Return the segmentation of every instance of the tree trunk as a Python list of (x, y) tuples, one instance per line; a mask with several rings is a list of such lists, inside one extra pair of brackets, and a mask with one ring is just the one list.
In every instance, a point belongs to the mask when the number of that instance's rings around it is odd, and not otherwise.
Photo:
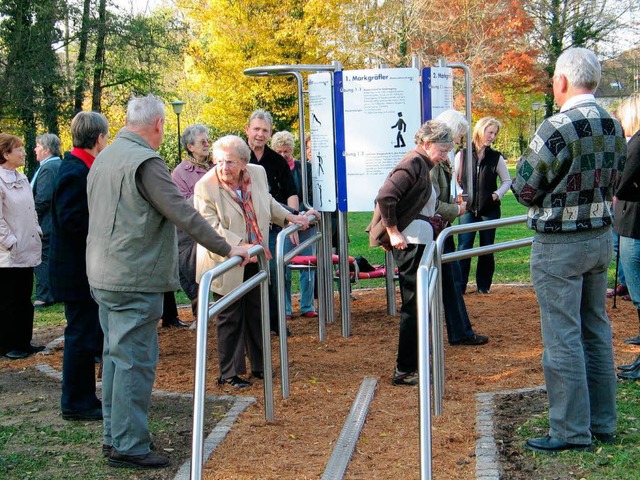
[(86, 86), (86, 57), (90, 25), (90, 10), (91, 0), (84, 0), (83, 9), (82, 22), (79, 37), (79, 46), (75, 78), (74, 99), (74, 106), (72, 116), (81, 111), (83, 103)]
[(99, 0), (99, 21), (97, 31), (96, 49), (94, 63), (93, 89), (92, 98), (92, 111), (101, 112), (102, 79), (104, 69), (105, 51), (105, 39), (107, 31), (106, 24), (106, 0)]

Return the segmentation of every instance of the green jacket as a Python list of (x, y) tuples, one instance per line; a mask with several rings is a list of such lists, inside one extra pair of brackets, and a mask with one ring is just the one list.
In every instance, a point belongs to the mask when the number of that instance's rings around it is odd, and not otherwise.
[(175, 226), (159, 212), (140, 194), (136, 185), (136, 171), (146, 160), (160, 157), (141, 136), (123, 129), (114, 141), (96, 159), (88, 176), (89, 228), (87, 242), (87, 272), (90, 285), (94, 288), (113, 291), (164, 292), (179, 289), (177, 239)]

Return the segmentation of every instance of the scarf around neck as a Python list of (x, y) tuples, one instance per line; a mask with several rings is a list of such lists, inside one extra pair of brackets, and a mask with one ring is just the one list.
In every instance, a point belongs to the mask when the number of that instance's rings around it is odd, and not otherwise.
[(216, 177), (221, 186), (241, 208), (246, 222), (246, 237), (249, 244), (256, 245), (262, 245), (268, 261), (272, 258), (268, 246), (264, 241), (261, 231), (260, 231), (252, 200), (252, 186), (250, 176), (246, 170), (241, 172), (240, 185), (240, 193), (222, 179), (220, 173), (220, 169), (216, 165), (215, 170)]

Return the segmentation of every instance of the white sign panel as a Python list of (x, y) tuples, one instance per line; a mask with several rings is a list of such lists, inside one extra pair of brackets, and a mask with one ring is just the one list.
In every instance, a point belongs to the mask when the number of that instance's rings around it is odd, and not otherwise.
[(345, 135), (345, 152), (348, 211), (373, 211), (375, 198), (382, 183), (404, 154), (415, 146), (414, 136), (421, 123), (419, 71), (413, 68), (398, 68), (394, 69), (354, 70), (343, 72), (344, 129)]
[(448, 67), (429, 67), (424, 69), (423, 74), (423, 81), (427, 80), (424, 76), (428, 76), (428, 89), (425, 89), (426, 95), (424, 99), (424, 103), (426, 111), (425, 119), (435, 119), (438, 115), (446, 110), (453, 108), (453, 69)]
[(331, 72), (323, 72), (309, 75), (308, 80), (310, 119), (312, 176), (313, 180), (313, 207), (319, 211), (332, 212), (337, 210), (336, 194), (335, 154), (332, 76)]

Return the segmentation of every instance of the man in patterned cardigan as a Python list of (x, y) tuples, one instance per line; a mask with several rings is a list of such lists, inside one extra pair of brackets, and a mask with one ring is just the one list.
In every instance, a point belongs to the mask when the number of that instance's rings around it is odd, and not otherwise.
[(518, 163), (512, 190), (520, 203), (528, 207), (528, 226), (535, 231), (531, 254), (531, 276), (540, 307), (542, 337), (544, 348), (542, 361), (550, 407), (549, 416), (550, 425), (549, 436), (527, 440), (526, 448), (542, 452), (592, 448), (592, 437), (601, 442), (613, 442), (616, 423), (616, 389), (610, 324), (605, 308), (607, 273), (612, 254), (610, 209), (614, 187), (626, 157), (626, 143), (620, 124), (596, 103), (593, 94), (601, 77), (600, 65), (594, 53), (584, 48), (571, 48), (558, 57), (553, 78), (554, 97), (561, 111), (541, 124), (525, 153)]

